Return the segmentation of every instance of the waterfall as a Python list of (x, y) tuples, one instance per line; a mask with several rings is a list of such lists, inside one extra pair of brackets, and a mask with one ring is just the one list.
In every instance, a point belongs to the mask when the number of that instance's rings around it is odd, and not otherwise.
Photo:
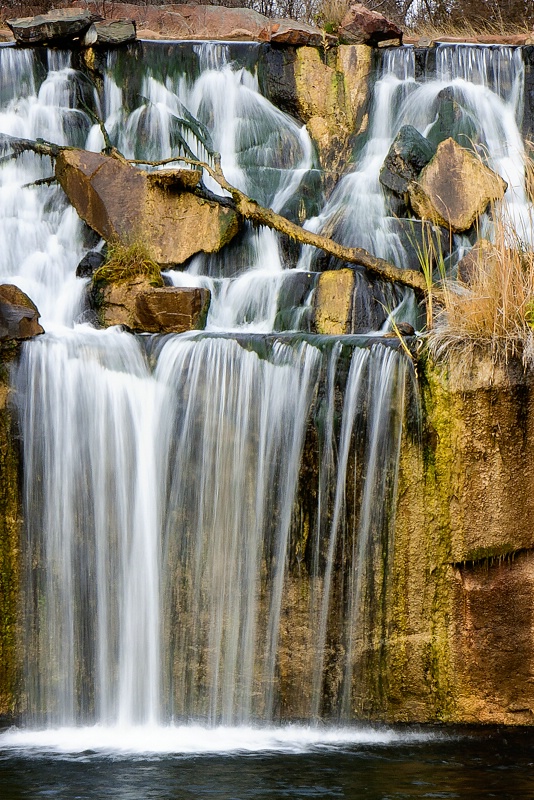
[[(12, 377), (22, 439), (24, 483), (24, 703), (29, 726), (94, 726), (124, 730), (188, 724), (238, 726), (294, 720), (352, 721), (384, 628), (388, 569), (394, 549), (395, 497), (412, 370), (403, 353), (375, 337), (318, 337), (307, 334), (307, 312), (314, 290), (313, 262), (307, 249), (297, 264), (272, 231), (249, 228), (221, 254), (195, 256), (184, 272), (168, 272), (174, 285), (208, 286), (213, 298), (206, 331), (176, 336), (134, 336), (117, 328), (99, 332), (83, 321), (86, 280), (75, 278), (75, 267), (89, 247), (99, 246), (56, 186), (27, 184), (52, 174), (51, 160), (29, 154), (0, 164), (0, 222), (5, 246), (0, 254), (0, 276), (25, 290), (39, 307), (47, 334), (25, 344)], [(295, 219), (303, 207), (312, 230), (330, 224), (345, 244), (361, 246), (403, 265), (406, 246), (379, 187), (378, 171), (397, 130), (408, 122), (429, 135), (439, 113), (439, 92), (450, 87), (494, 166), (510, 183), (511, 204), (524, 205), (518, 123), (523, 74), (513, 49), (438, 47), (436, 77), (417, 81), (414, 53), (409, 47), (385, 52), (377, 78), (367, 140), (354, 172), (345, 177), (325, 204), (319, 190), (317, 164), (308, 131), (261, 96), (256, 69), (261, 50), (257, 45), (146, 43), (143, 63), (124, 50), (105, 58), (102, 90), (98, 92), (65, 52), (0, 49), (0, 132), (101, 149), (102, 135), (85, 108), (98, 110), (118, 147), (128, 156), (156, 160), (178, 153), (181, 139), (203, 160), (209, 158), (203, 141), (182, 123), (189, 114), (208, 131), (228, 179), (260, 202)], [(384, 303), (409, 315), (415, 313), (412, 293), (389, 287), (383, 290)], [(358, 303), (369, 305), (365, 276), (358, 273)]]

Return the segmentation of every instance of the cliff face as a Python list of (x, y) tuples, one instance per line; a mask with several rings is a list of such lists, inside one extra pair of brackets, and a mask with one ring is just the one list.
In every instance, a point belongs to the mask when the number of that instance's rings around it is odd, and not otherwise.
[(20, 514), (19, 470), (18, 445), (11, 412), (8, 405), (9, 385), (8, 364), (16, 345), (11, 343), (2, 345), (0, 369), (0, 719), (12, 716), (18, 704), (20, 688), (20, 668), (18, 627), (20, 623), (19, 614), (20, 579), (19, 546)]
[(384, 678), (388, 690), (372, 714), (390, 720), (432, 720), (532, 724), (534, 704), (534, 631), (533, 620), (534, 540), (534, 379), (524, 375), (519, 364), (511, 363), (506, 367), (494, 367), (488, 357), (477, 355), (468, 363), (456, 356), (446, 367), (426, 363), (422, 376), (422, 443), (406, 440), (402, 452), (393, 570), (390, 584), (389, 619)]

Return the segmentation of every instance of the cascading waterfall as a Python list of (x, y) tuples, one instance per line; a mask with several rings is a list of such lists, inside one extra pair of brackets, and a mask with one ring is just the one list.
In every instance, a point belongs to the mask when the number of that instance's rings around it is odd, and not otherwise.
[[(26, 580), (24, 595), (25, 701), (31, 725), (155, 726), (194, 720), (209, 724), (242, 725), (295, 718), (349, 721), (355, 713), (355, 687), (366, 680), (366, 652), (380, 639), (388, 562), (394, 547), (394, 505), (410, 368), (402, 353), (372, 340), (306, 336), (306, 309), (314, 284), (305, 282), (295, 312), (282, 306), (291, 280), (309, 273), (311, 254), (304, 252), (296, 269), (273, 232), (248, 230), (220, 256), (196, 256), (186, 271), (168, 273), (174, 284), (208, 286), (214, 295), (206, 332), (175, 336), (133, 336), (116, 328), (100, 332), (83, 323), (84, 282), (73, 275), (80, 257), (95, 243), (57, 187), (25, 185), (53, 173), (49, 160), (29, 154), (0, 165), (0, 224), (6, 246), (0, 256), (0, 275), (25, 290), (39, 306), (47, 334), (26, 344), (13, 378), (23, 440)], [(0, 131), (101, 149), (101, 131), (79, 107), (81, 99), (104, 117), (112, 138), (127, 156), (157, 160), (179, 153), (181, 136), (203, 161), (209, 157), (201, 140), (181, 123), (188, 114), (208, 130), (228, 179), (263, 203), (296, 219), (304, 206), (309, 226), (317, 230), (329, 223), (344, 243), (360, 245), (401, 265), (407, 253), (380, 190), (377, 172), (399, 127), (409, 122), (429, 136), (439, 114), (439, 92), (450, 87), (494, 165), (509, 182), (519, 208), (524, 202), (517, 123), (523, 76), (513, 49), (438, 47), (435, 79), (417, 82), (413, 50), (397, 49), (384, 53), (366, 143), (355, 172), (345, 177), (323, 209), (316, 187), (318, 174), (308, 133), (259, 94), (255, 65), (259, 47), (197, 44), (184, 48), (163, 44), (145, 46), (148, 65), (125, 70), (128, 53), (108, 55), (102, 95), (71, 64), (69, 54), (49, 50), (45, 77), (41, 73), (43, 53), (0, 48)], [(396, 289), (385, 289), (385, 304), (413, 314), (413, 296)], [(340, 654), (334, 682), (328, 652)], [(318, 460), (318, 476), (310, 477), (309, 457)]]

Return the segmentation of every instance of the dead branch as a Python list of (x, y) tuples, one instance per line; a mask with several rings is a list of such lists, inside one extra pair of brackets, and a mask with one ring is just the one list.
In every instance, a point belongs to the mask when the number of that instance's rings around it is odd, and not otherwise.
[(427, 295), (427, 287), (424, 277), (420, 272), (408, 269), (401, 269), (383, 259), (374, 256), (363, 248), (348, 248), (327, 237), (311, 232), (271, 210), (260, 205), (227, 181), (220, 166), (220, 157), (215, 156), (213, 166), (195, 159), (184, 157), (170, 158), (157, 162), (133, 160), (129, 163), (151, 166), (161, 166), (174, 162), (180, 162), (203, 168), (220, 186), (230, 194), (234, 201), (236, 210), (246, 219), (275, 230), (302, 244), (313, 246), (343, 261), (365, 267), (370, 272), (386, 280), (400, 283), (413, 289), (419, 294)]
[[(302, 244), (318, 248), (342, 261), (364, 267), (370, 272), (390, 282), (397, 282), (411, 288), (420, 295), (426, 296), (428, 290), (423, 273), (409, 269), (400, 269), (384, 259), (374, 256), (364, 249), (346, 247), (325, 236), (311, 232), (271, 210), (260, 205), (227, 181), (220, 166), (220, 156), (215, 154), (212, 165), (189, 157), (179, 156), (158, 161), (128, 160), (130, 164), (153, 166), (159, 166), (179, 162), (202, 168), (230, 195), (234, 202), (236, 211), (243, 217), (255, 223), (275, 230)], [(54, 158), (63, 150), (76, 148), (61, 146), (41, 140), (34, 141), (16, 138), (0, 133), (0, 148), (10, 148), (14, 157), (25, 151), (32, 151), (40, 155)], [(123, 160), (123, 156), (113, 148), (110, 156)], [(433, 292), (435, 299), (439, 299), (437, 293)]]

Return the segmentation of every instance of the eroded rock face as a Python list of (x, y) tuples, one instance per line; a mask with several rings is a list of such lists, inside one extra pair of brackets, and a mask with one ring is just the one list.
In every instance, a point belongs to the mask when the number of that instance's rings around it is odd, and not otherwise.
[(408, 191), (409, 183), (417, 178), (424, 167), (430, 162), (436, 151), (435, 147), (412, 126), (406, 124), (400, 130), (393, 142), (381, 168), (379, 179), (384, 186), (396, 194), (402, 196)]
[(64, 150), (56, 160), (56, 177), (81, 218), (107, 241), (118, 241), (126, 245), (139, 240), (144, 242), (153, 260), (162, 265), (181, 264), (197, 252), (217, 252), (238, 232), (238, 218), (234, 211), (198, 197), (183, 188), (199, 181), (199, 173), (194, 171), (169, 170), (155, 175), (136, 169), (123, 160), (80, 150)]
[(36, 306), (26, 294), (15, 285), (3, 284), (0, 288), (0, 340), (8, 339), (21, 340), (28, 339), (45, 332), (39, 322), (39, 312)]
[(412, 182), (409, 187), (410, 202), (415, 213), (422, 219), (450, 228), (454, 232), (462, 232), (468, 230), (492, 202), (503, 198), (507, 185), (503, 179), (483, 164), (475, 154), (457, 144), (453, 139), (449, 138), (439, 145), (435, 156), (423, 170), (416, 181)]
[(153, 287), (145, 277), (139, 277), (125, 282), (105, 285), (99, 290), (98, 317), (102, 326), (123, 325), (136, 332), (165, 333), (179, 333), (204, 327), (210, 303), (210, 290), (190, 287)]
[(56, 9), (44, 14), (30, 17), (10, 19), (6, 21), (14, 36), (17, 43), (23, 45), (29, 45), (46, 44), (79, 37), (87, 30), (95, 19), (95, 15), (86, 10), (68, 9)]
[(349, 44), (366, 44), (375, 47), (379, 42), (393, 40), (397, 40), (400, 45), (402, 41), (403, 33), (400, 28), (378, 12), (369, 10), (362, 4), (355, 4), (350, 7), (343, 19), (338, 32), (341, 42)]

